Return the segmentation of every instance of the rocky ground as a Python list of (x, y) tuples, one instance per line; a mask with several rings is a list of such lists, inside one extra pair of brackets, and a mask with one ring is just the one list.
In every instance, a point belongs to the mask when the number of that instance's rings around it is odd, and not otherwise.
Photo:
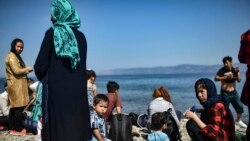
[[(7, 132), (9, 131), (0, 131), (0, 141), (36, 141), (36, 136), (31, 134), (28, 134), (24, 136), (11, 135)], [(182, 141), (190, 141), (191, 139), (189, 137), (185, 127), (187, 120), (188, 119), (183, 118), (180, 122), (180, 130), (182, 138)], [(135, 141), (146, 141), (146, 139), (142, 138), (148, 133), (145, 133), (143, 129), (133, 126), (133, 132), (137, 134), (137, 136), (134, 136), (133, 139)], [(236, 126), (236, 130), (239, 131), (245, 132), (245, 129), (240, 127)]]

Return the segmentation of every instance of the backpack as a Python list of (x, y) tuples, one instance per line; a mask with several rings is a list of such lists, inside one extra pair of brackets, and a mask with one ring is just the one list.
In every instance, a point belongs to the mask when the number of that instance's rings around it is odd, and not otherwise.
[(109, 138), (113, 141), (133, 141), (132, 134), (132, 125), (131, 121), (130, 116), (125, 114), (120, 113), (118, 114), (112, 115), (111, 120), (111, 124), (109, 134)]
[(181, 141), (181, 135), (179, 131), (179, 128), (174, 118), (171, 113), (172, 109), (170, 108), (169, 107), (168, 111), (163, 112), (165, 117), (167, 120), (167, 129), (164, 129), (162, 132), (166, 133), (168, 136), (170, 140), (171, 141)]

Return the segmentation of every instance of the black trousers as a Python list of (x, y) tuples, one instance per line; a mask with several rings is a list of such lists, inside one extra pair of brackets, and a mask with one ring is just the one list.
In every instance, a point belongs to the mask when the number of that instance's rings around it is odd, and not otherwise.
[(24, 122), (23, 111), (25, 107), (19, 107), (15, 108), (10, 108), (9, 115), (9, 129), (12, 130), (21, 131), (24, 127)]
[(204, 141), (204, 139), (200, 133), (199, 134), (200, 128), (196, 123), (194, 120), (190, 119), (186, 124), (186, 128), (189, 135), (192, 140), (193, 141)]
[(8, 127), (9, 123), (7, 122), (9, 122), (8, 117), (9, 116), (0, 116), (0, 125), (7, 127)]

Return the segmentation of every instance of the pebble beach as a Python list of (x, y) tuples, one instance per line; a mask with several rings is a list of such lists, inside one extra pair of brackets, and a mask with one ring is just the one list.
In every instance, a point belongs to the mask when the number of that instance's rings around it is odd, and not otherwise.
[[(36, 139), (36, 135), (29, 134), (22, 136), (15, 135), (11, 135), (7, 132), (9, 131), (0, 131), (0, 141), (37, 141)], [(188, 120), (186, 118), (182, 118), (180, 121), (180, 132), (182, 137), (182, 141), (191, 141), (191, 140), (187, 132), (185, 127)], [(139, 136), (134, 136), (133, 139), (135, 141), (145, 141), (147, 140), (142, 137), (147, 134), (143, 132), (143, 130), (133, 125), (132, 132), (139, 134)], [(245, 132), (246, 129), (245, 128), (241, 128), (237, 126), (236, 127), (236, 131), (240, 131)]]

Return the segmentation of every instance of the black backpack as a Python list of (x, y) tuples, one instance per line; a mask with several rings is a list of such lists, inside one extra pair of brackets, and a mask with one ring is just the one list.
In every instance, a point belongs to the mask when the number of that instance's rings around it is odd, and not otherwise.
[(163, 112), (165, 117), (166, 117), (167, 121), (167, 129), (164, 129), (162, 132), (166, 133), (168, 136), (170, 140), (171, 141), (181, 141), (181, 137), (178, 126), (176, 122), (171, 113), (172, 109), (170, 108), (169, 107), (168, 111)]
[(116, 115), (112, 115), (111, 120), (111, 125), (109, 133), (109, 138), (113, 141), (133, 141), (132, 134), (132, 125), (131, 120), (129, 115), (123, 114), (114, 114)]

